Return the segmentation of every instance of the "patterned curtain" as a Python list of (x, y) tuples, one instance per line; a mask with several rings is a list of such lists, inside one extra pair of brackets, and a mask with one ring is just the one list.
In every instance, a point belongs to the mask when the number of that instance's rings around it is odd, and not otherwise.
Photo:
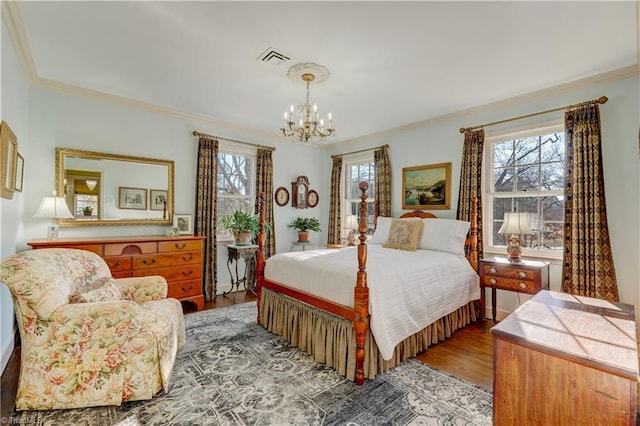
[(477, 212), (478, 226), (478, 258), (483, 259), (482, 226), (482, 205), (481, 196), (482, 192), (481, 181), (483, 150), (485, 138), (484, 129), (478, 129), (465, 131), (462, 159), (459, 192), (457, 207), (457, 219), (466, 221), (470, 221), (471, 217), (470, 207), (472, 198), (477, 196), (478, 202)]
[(256, 194), (256, 213), (257, 213), (259, 194), (265, 192), (264, 207), (265, 216), (264, 218), (265, 224), (269, 224), (271, 231), (265, 233), (265, 243), (263, 248), (265, 259), (276, 253), (275, 229), (273, 209), (273, 172), (272, 149), (259, 147), (257, 151), (257, 163), (256, 167), (257, 171)]
[(329, 211), (328, 236), (327, 243), (330, 244), (340, 244), (341, 237), (340, 210), (340, 185), (342, 166), (343, 163), (342, 156), (333, 156), (333, 163), (331, 175), (330, 200)]
[(194, 233), (206, 237), (204, 241), (203, 272), (203, 279), (205, 296), (207, 301), (211, 301), (215, 299), (217, 287), (216, 254), (217, 243), (216, 232), (216, 221), (217, 187), (218, 141), (207, 137), (201, 136), (199, 140), (197, 159)]
[(387, 217), (391, 217), (391, 194), (392, 188), (391, 183), (391, 166), (388, 154), (388, 146), (385, 145), (374, 151), (375, 177), (375, 199), (377, 202), (379, 216)]
[(565, 203), (564, 228), (564, 244), (562, 282), (562, 291), (572, 294), (603, 299), (610, 301), (618, 301), (619, 297), (608, 229), (601, 150), (601, 131), (598, 105), (588, 105), (565, 113), (565, 183), (564, 187)]

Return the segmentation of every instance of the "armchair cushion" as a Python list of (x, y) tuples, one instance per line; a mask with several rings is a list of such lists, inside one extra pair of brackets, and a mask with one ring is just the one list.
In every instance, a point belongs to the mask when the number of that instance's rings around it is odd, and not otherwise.
[(85, 288), (78, 292), (71, 294), (69, 298), (69, 303), (86, 303), (106, 301), (123, 300), (123, 291), (118, 281), (112, 278), (104, 278), (98, 280), (90, 287)]
[[(142, 277), (119, 280), (112, 278), (108, 267), (101, 257), (89, 251), (70, 249), (38, 249), (15, 254), (0, 263), (0, 281), (6, 284), (11, 292), (22, 344), (20, 372), (16, 402), (16, 410), (36, 410), (87, 407), (103, 405), (119, 405), (123, 402), (150, 398), (162, 389), (168, 391), (172, 371), (178, 350), (184, 344), (185, 334), (182, 307), (178, 300), (167, 298), (167, 283), (163, 277)], [(69, 298), (83, 298), (84, 303), (69, 303)], [(117, 297), (124, 300), (105, 300)]]

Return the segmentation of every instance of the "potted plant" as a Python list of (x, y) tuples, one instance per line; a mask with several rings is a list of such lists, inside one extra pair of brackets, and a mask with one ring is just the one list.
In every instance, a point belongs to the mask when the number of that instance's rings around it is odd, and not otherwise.
[(90, 216), (92, 215), (93, 207), (90, 205), (86, 205), (82, 210), (84, 216)]
[(308, 231), (321, 232), (320, 223), (318, 219), (314, 217), (296, 217), (292, 222), (287, 225), (288, 228), (298, 230), (298, 241), (308, 241)]
[[(229, 231), (234, 235), (235, 243), (237, 245), (248, 245), (252, 243), (254, 236), (258, 233), (259, 227), (259, 216), (256, 214), (247, 213), (239, 210), (237, 210), (230, 214), (222, 217), (221, 222), (223, 227)], [(269, 225), (265, 222), (264, 227), (265, 231), (269, 231)]]

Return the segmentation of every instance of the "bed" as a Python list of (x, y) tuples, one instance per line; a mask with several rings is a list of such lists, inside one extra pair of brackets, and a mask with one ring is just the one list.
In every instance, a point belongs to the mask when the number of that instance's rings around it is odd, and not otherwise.
[[(345, 377), (355, 380), (359, 385), (424, 350), (429, 346), (447, 338), (456, 330), (475, 320), (479, 296), (476, 199), (471, 201), (471, 220), (462, 237), (465, 249), (460, 253), (421, 249), (413, 251), (398, 250), (377, 245), (384, 227), (395, 223), (391, 218), (378, 218), (376, 233), (368, 244), (366, 235), (367, 183), (360, 183), (361, 196), (359, 244), (353, 247), (276, 254), (265, 262), (263, 250), (264, 234), (259, 232), (256, 271), (258, 306), (258, 323), (311, 355), (315, 361), (328, 365)], [(403, 221), (402, 225), (424, 220), (432, 229), (445, 220), (427, 222), (436, 216), (419, 210), (400, 216), (411, 221)], [(264, 213), (260, 202), (260, 227), (262, 231)]]

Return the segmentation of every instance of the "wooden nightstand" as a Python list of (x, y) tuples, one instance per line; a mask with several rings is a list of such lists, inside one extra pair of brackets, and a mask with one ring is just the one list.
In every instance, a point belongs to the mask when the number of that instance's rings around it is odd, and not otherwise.
[(480, 259), (479, 263), (481, 298), (481, 327), (484, 332), (484, 318), (486, 306), (485, 295), (485, 288), (492, 288), (492, 318), (495, 325), (496, 322), (496, 290), (498, 289), (534, 295), (543, 289), (549, 290), (549, 267), (548, 263), (537, 261), (524, 260), (519, 263), (514, 263), (505, 258), (495, 258)]

